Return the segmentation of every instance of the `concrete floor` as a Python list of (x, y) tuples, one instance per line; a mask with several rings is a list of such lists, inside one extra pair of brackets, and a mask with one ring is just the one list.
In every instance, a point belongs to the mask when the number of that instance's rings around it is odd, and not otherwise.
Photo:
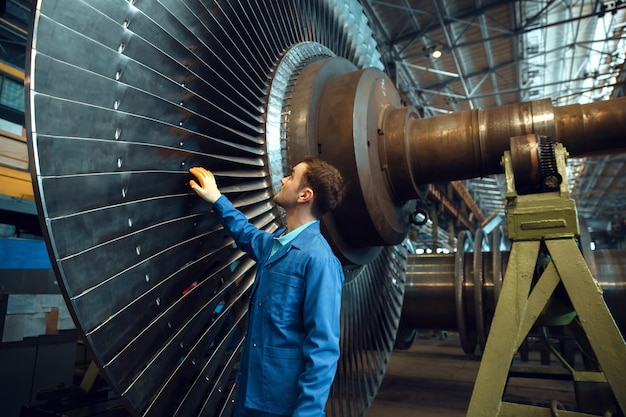
[[(424, 337), (418, 337), (410, 349), (403, 351), (393, 351), (387, 371), (376, 397), (365, 417), (465, 417), (474, 385), (480, 362), (464, 354), (457, 335), (451, 333), (447, 339)], [(573, 410), (575, 399), (572, 381), (562, 381), (522, 378), (510, 378), (503, 399), (505, 401), (549, 407), (550, 402), (555, 399), (566, 406), (568, 410)], [(529, 363), (533, 362), (532, 354)], [(539, 363), (539, 358), (534, 362)]]
[[(385, 376), (376, 397), (364, 417), (465, 417), (480, 363), (477, 359), (473, 359), (464, 354), (457, 335), (451, 332), (447, 338), (435, 337), (425, 333), (417, 338), (409, 350), (397, 350), (392, 353)], [(510, 378), (503, 399), (504, 401), (548, 407), (551, 400), (555, 399), (566, 406), (568, 410), (574, 410), (575, 402), (572, 382), (523, 378)], [(108, 411), (115, 410), (115, 414), (110, 413), (105, 415), (128, 416), (118, 403), (109, 404), (97, 402), (91, 411), (86, 411), (90, 406), (80, 410), (80, 414), (65, 413), (69, 416), (103, 416), (101, 406), (107, 405)], [(536, 365), (540, 363), (538, 352), (530, 352), (530, 360), (526, 364)], [(23, 414), (34, 417), (44, 415), (33, 409), (31, 414)], [(516, 359), (515, 364), (522, 363)]]

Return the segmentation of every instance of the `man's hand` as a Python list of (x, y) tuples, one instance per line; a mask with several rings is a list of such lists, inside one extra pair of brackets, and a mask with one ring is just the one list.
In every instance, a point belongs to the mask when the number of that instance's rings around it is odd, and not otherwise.
[(217, 186), (215, 178), (212, 172), (201, 167), (196, 167), (189, 169), (189, 172), (194, 175), (200, 184), (200, 185), (193, 180), (189, 180), (189, 185), (196, 193), (199, 196), (206, 201), (212, 204), (221, 196), (221, 194)]

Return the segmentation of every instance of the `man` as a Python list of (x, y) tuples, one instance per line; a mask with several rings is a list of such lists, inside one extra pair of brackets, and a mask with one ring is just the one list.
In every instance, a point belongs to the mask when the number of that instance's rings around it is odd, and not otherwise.
[(340, 203), (345, 193), (345, 185), (338, 170), (319, 158), (308, 158), (295, 166), (290, 174), (281, 180), (281, 187), (273, 200), (285, 210), (286, 228), (271, 234), (258, 229), (219, 192), (213, 173), (203, 168), (190, 168), (200, 185), (191, 179), (190, 186), (201, 198), (213, 204), (214, 211), (241, 249), (257, 262), (256, 278), (251, 290), (246, 337), (240, 368), (238, 393), (235, 405), (234, 417), (325, 417), (324, 409), (335, 374), (339, 355), (340, 316), (341, 294), (344, 278), (341, 265), (321, 233), (319, 219)]

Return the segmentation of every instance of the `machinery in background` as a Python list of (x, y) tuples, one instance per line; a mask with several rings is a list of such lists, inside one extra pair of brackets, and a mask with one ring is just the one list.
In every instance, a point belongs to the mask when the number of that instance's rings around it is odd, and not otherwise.
[[(595, 399), (599, 402), (592, 406), (583, 401), (578, 411), (568, 415), (590, 416), (590, 412), (613, 415), (620, 409), (626, 409), (626, 344), (603, 298), (597, 282), (591, 274), (575, 239), (580, 234), (574, 201), (570, 198), (566, 168), (566, 149), (560, 144), (555, 144), (548, 138), (535, 135), (511, 137), (511, 150), (505, 152), (502, 162), (507, 181), (507, 221), (512, 247), (498, 302), (496, 307), (468, 411), (468, 417), (534, 415), (540, 412), (538, 407), (501, 401), (513, 358), (534, 324), (570, 326), (578, 343), (592, 359), (592, 368), (588, 370), (576, 370), (563, 359), (563, 365), (571, 372), (577, 393), (584, 393), (586, 400)], [(618, 404), (601, 402), (607, 385), (611, 389)]]

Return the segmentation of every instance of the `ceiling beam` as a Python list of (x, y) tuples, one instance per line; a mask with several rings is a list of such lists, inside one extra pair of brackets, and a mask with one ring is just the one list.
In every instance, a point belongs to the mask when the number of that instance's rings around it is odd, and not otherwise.
[[(513, 3), (517, 0), (499, 0), (484, 5), (481, 7), (456, 15), (448, 15), (442, 16), (442, 20), (433, 20), (432, 23), (425, 27), (424, 29), (417, 32), (407, 34), (393, 39), (393, 43), (400, 43), (420, 37), (429, 31), (439, 29), (448, 22), (467, 20), (474, 18), (487, 13), (493, 9), (508, 4)], [(383, 1), (372, 1), (371, 3), (381, 4), (382, 5), (391, 6), (391, 4)], [(414, 13), (419, 11), (412, 9)]]

